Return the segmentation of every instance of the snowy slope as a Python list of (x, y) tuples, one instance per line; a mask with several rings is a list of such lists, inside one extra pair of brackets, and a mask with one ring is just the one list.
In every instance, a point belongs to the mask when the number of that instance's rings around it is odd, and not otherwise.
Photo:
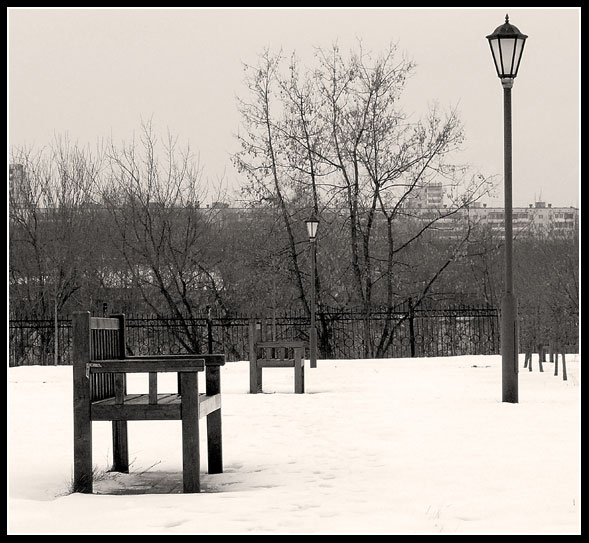
[[(551, 534), (580, 533), (580, 356), (567, 354), (568, 381), (553, 375), (553, 364), (545, 364), (545, 372), (523, 370), (522, 354), (519, 377), (519, 404), (501, 403), (501, 359), (498, 355), (410, 359), (318, 361), (318, 368), (310, 369), (306, 360), (306, 394), (294, 395), (292, 370), (264, 369), (264, 394), (248, 395), (248, 362), (229, 363), (222, 369), (224, 474), (207, 475), (205, 438), (201, 430), (202, 493), (182, 495), (180, 422), (129, 422), (130, 474), (107, 473), (111, 460), (110, 422), (93, 422), (93, 459), (98, 475), (93, 495), (69, 494), (73, 467), (71, 367), (24, 367), (8, 369), (8, 533), (13, 534), (90, 534), (99, 533), (170, 534), (201, 533), (258, 534), (366, 533)], [(129, 392), (146, 391), (146, 376), (131, 376)], [(175, 391), (175, 375), (161, 375), (160, 391)]]

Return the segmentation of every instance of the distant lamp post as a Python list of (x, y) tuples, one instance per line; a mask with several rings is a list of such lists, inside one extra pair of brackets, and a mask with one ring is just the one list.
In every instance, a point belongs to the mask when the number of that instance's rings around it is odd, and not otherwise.
[(315, 295), (316, 259), (316, 247), (315, 242), (319, 221), (314, 215), (306, 221), (307, 230), (311, 247), (311, 292), (310, 315), (311, 319), (310, 330), (310, 368), (317, 368), (317, 334), (315, 322), (315, 312), (316, 308)]
[(512, 255), (513, 251), (512, 244), (513, 239), (512, 228), (512, 144), (511, 121), (511, 90), (514, 80), (517, 75), (525, 43), (527, 36), (523, 34), (514, 26), (510, 24), (508, 15), (506, 15), (505, 23), (495, 29), (493, 33), (487, 36), (498, 76), (501, 80), (504, 93), (504, 185), (505, 261), (505, 291), (502, 303), (501, 343), (502, 365), (502, 402), (518, 403), (518, 356), (519, 352), (517, 304), (513, 291)]

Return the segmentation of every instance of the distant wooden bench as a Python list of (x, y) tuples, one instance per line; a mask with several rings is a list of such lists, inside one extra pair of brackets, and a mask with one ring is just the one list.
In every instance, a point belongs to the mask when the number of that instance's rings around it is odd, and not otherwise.
[(250, 371), (250, 393), (254, 394), (262, 391), (262, 368), (294, 368), (294, 393), (304, 393), (304, 361), (305, 343), (301, 341), (258, 341), (255, 323), (250, 322), (249, 335)]
[[(113, 471), (129, 472), (127, 420), (182, 420), (183, 492), (200, 492), (199, 418), (207, 416), (208, 473), (222, 473), (221, 389), (220, 382), (220, 366), (225, 365), (225, 356), (221, 354), (205, 354), (126, 356), (125, 329), (125, 315), (107, 317), (91, 317), (90, 312), (75, 312), (73, 316), (73, 398), (74, 420), (74, 492), (91, 493), (93, 488), (92, 441), (92, 421), (112, 421), (113, 451)], [(127, 394), (125, 376), (129, 373), (149, 373), (148, 394)], [(157, 389), (157, 376), (158, 372), (178, 372), (178, 393), (159, 393)], [(206, 393), (198, 394), (198, 372), (205, 371)]]

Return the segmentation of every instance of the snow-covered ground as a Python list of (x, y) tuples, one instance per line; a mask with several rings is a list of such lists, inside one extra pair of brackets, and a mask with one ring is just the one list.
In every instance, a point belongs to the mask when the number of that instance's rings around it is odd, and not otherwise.
[[(295, 394), (291, 369), (264, 369), (264, 394), (248, 394), (248, 362), (229, 363), (222, 369), (224, 474), (207, 475), (205, 431), (201, 431), (202, 493), (182, 494), (180, 422), (129, 422), (130, 474), (109, 473), (111, 455), (110, 422), (93, 422), (93, 455), (98, 477), (92, 495), (70, 494), (73, 460), (71, 367), (24, 367), (8, 369), (8, 534), (186, 534), (190, 533), (275, 534), (351, 533), (356, 534), (579, 534), (580, 526), (580, 356), (567, 354), (568, 381), (553, 375), (554, 366), (548, 362), (540, 374), (535, 355), (532, 373), (523, 368), (523, 354), (520, 360), (518, 405), (501, 402), (501, 356), (474, 356), (410, 359), (318, 361), (318, 368), (310, 369), (306, 360), (306, 394)], [(146, 376), (132, 376), (129, 392), (146, 391)], [(160, 391), (174, 392), (175, 375), (164, 375)]]

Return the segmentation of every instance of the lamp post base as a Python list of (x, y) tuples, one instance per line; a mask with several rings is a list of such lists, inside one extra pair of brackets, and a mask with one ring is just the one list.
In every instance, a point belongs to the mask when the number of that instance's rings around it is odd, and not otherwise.
[(310, 368), (317, 368), (317, 332), (314, 326), (311, 330), (310, 353)]
[(502, 368), (502, 402), (518, 403), (518, 360), (519, 350), (518, 329), (517, 302), (513, 294), (506, 293), (502, 301), (501, 342)]

